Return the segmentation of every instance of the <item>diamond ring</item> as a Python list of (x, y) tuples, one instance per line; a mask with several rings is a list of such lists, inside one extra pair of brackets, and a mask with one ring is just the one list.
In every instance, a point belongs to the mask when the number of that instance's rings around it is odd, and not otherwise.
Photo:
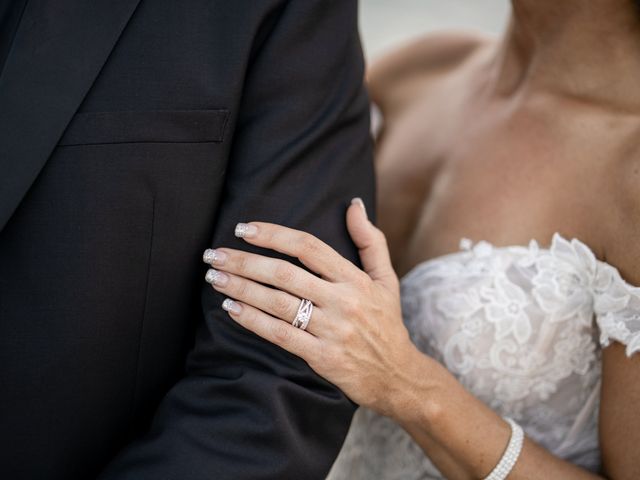
[(296, 315), (292, 323), (293, 326), (305, 331), (310, 321), (314, 306), (310, 300), (306, 299), (301, 299), (301, 301)]

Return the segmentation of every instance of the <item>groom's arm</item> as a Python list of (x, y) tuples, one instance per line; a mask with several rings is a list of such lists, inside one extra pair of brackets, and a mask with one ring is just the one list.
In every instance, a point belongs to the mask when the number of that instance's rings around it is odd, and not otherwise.
[[(345, 210), (353, 196), (362, 196), (369, 207), (373, 206), (373, 179), (368, 118), (368, 100), (362, 86), (363, 64), (357, 31), (356, 0), (293, 0), (286, 4), (257, 49), (248, 73), (230, 160), (222, 206), (218, 216), (212, 246), (250, 247), (232, 236), (236, 222), (256, 220), (275, 222), (312, 232), (355, 261), (356, 253), (345, 230)], [(262, 340), (237, 325), (219, 308), (223, 299), (206, 285), (202, 294), (204, 317), (188, 360), (186, 376), (171, 389), (159, 407), (148, 435), (127, 447), (101, 476), (101, 480), (194, 479), (323, 479), (342, 444), (355, 406), (339, 391), (316, 375), (303, 361)]]

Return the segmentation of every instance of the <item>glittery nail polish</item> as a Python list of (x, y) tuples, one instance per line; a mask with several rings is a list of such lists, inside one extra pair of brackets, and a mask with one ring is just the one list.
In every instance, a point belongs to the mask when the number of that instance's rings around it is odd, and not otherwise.
[(218, 271), (214, 269), (209, 269), (205, 276), (205, 280), (209, 283), (213, 285), (222, 287), (227, 285), (229, 278), (225, 273)]
[(256, 236), (258, 230), (256, 226), (254, 225), (243, 223), (237, 223), (235, 230), (235, 236), (239, 238), (252, 238)]
[(366, 207), (363, 200), (359, 197), (357, 197), (352, 199), (351, 203), (357, 205), (361, 207), (366, 217), (368, 218)]
[(222, 308), (226, 311), (233, 314), (237, 315), (241, 313), (241, 311), (242, 307), (237, 303), (230, 299), (225, 299), (222, 305)]
[(213, 265), (223, 265), (227, 259), (227, 255), (223, 252), (217, 250), (211, 249), (207, 249), (203, 254), (203, 261), (208, 264)]

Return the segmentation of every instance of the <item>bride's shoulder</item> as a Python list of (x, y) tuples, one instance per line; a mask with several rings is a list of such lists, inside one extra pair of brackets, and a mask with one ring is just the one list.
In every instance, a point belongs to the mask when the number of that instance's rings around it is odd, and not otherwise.
[(433, 81), (437, 81), (464, 65), (474, 54), (496, 41), (491, 37), (479, 33), (450, 31), (426, 34), (416, 38), (399, 47), (388, 52), (372, 63), (367, 72), (367, 82), (372, 100), (377, 105), (387, 114), (419, 95)]

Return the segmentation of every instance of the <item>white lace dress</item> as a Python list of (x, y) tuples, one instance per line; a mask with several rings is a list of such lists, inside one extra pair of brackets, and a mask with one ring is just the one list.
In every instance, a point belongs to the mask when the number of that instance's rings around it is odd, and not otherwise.
[[(414, 342), (422, 351), (444, 364), (467, 389), (501, 415), (514, 418), (530, 437), (561, 458), (595, 471), (600, 465), (597, 426), (601, 373), (601, 348), (614, 340), (623, 343), (629, 356), (640, 349), (640, 289), (625, 282), (615, 268), (597, 259), (590, 249), (578, 240), (568, 241), (556, 234), (549, 249), (542, 249), (534, 241), (527, 247), (495, 247), (483, 241), (473, 246), (467, 239), (461, 242), (462, 251), (430, 260), (416, 267), (402, 279), (402, 298), (404, 319)], [(356, 413), (347, 440), (328, 478), (332, 480), (403, 480), (443, 478), (413, 440), (394, 422), (362, 407)]]

